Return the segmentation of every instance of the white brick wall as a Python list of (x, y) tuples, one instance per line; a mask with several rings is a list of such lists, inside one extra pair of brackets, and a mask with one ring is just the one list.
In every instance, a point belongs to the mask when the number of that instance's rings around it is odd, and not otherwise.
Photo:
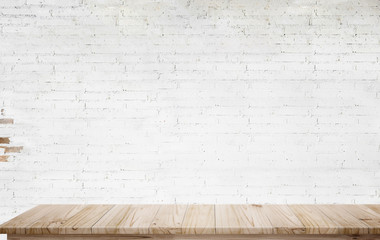
[(0, 106), (15, 123), (0, 126), (0, 137), (11, 137), (13, 143), (24, 147), (21, 153), (0, 164), (0, 222), (8, 219), (23, 210), (39, 203), (366, 203), (380, 203), (380, 0), (374, 0), (161, 0), (0, 0)]

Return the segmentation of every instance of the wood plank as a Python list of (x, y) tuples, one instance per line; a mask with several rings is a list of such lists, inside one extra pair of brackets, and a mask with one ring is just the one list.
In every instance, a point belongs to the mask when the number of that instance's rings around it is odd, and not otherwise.
[(346, 211), (356, 218), (363, 222), (369, 226), (369, 233), (372, 234), (380, 234), (380, 213), (378, 213), (367, 207), (362, 205), (338, 205), (337, 208), (340, 208)]
[(212, 235), (207, 235), (47, 235), (12, 235), (8, 236), (8, 240), (380, 240), (380, 235), (258, 235), (249, 235), (245, 234), (239, 235)]
[(86, 207), (83, 205), (62, 205), (54, 206), (53, 204), (53, 209), (27, 227), (26, 228), (26, 234), (59, 234), (59, 227), (65, 223), (65, 222)]
[(261, 231), (262, 229), (262, 234), (273, 234), (274, 232), (271, 221), (270, 221), (268, 217), (263, 210), (263, 205), (250, 205), (250, 210), (255, 222), (256, 226), (260, 227)]
[(0, 233), (17, 234), (47, 234), (51, 235), (60, 234), (158, 234), (164, 235), (185, 234), (202, 234), (235, 235), (270, 234), (274, 235), (297, 234), (380, 234), (380, 205), (237, 205), (192, 205), (188, 206), (182, 205), (89, 205), (82, 206), (77, 205), (41, 205), (26, 212), (0, 226)]
[(380, 214), (380, 204), (366, 204), (368, 205), (364, 205), (364, 206), (369, 208), (375, 212), (379, 214)]
[(0, 233), (15, 234), (25, 234), (26, 232), (26, 228), (31, 225), (36, 221), (46, 215), (50, 212), (53, 211), (56, 206), (52, 205), (40, 205), (38, 206), (33, 208), (20, 215), (19, 215), (5, 223), (0, 226)]
[(314, 205), (289, 205), (291, 209), (300, 220), (303, 225), (304, 225), (306, 229), (305, 233), (308, 234), (343, 234), (343, 229), (337, 223), (333, 221), (329, 218)]
[(149, 234), (149, 228), (152, 223), (155, 216), (160, 206), (158, 205), (117, 205), (106, 214), (92, 227), (92, 233), (95, 234)]
[(215, 234), (215, 209), (214, 205), (190, 205), (187, 210), (184, 219), (182, 226), (182, 234)]
[(87, 205), (80, 211), (72, 217), (70, 218), (63, 224), (59, 228), (59, 234), (90, 234), (92, 233), (91, 229), (93, 225), (97, 222), (109, 211), (115, 206), (113, 205)]
[(263, 213), (261, 205), (215, 205), (216, 227), (216, 234), (270, 234), (273, 232), (271, 223), (267, 217)]
[(340, 225), (341, 228), (343, 228), (343, 234), (368, 234), (369, 232), (369, 226), (354, 217), (346, 211), (342, 209), (337, 207), (339, 205), (317, 205), (315, 206), (319, 209), (328, 217), (333, 221)]
[(152, 234), (181, 234), (182, 230), (181, 228), (187, 208), (187, 205), (162, 205), (158, 211), (149, 229), (149, 233)]
[(263, 211), (270, 221), (272, 225), (274, 234), (303, 234), (306, 232), (305, 227), (297, 217), (287, 205), (262, 205)]

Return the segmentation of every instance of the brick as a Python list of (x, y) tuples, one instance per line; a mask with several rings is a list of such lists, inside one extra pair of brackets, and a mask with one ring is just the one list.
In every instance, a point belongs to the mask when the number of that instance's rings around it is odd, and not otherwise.
[(0, 162), (7, 162), (9, 157), (10, 156), (6, 156), (2, 155), (4, 156), (0, 156)]
[(6, 137), (0, 137), (0, 144), (9, 144), (10, 142), (10, 138)]
[(4, 119), (0, 119), (0, 124), (13, 124), (14, 122), (14, 120), (12, 119), (6, 118)]
[(340, 1), (338, 5), (326, 0), (296, 2), (292, 1), (246, 0), (224, 1), (194, 1), (50, 0), (3, 0), (0, 4), (0, 94), (1, 98), (0, 139), (0, 155), (10, 162), (1, 166), (0, 222), (5, 221), (31, 206), (40, 203), (111, 202), (103, 194), (112, 192), (112, 203), (186, 203), (190, 202), (203, 203), (351, 203), (355, 202), (378, 203), (380, 183), (379, 149), (380, 109), (379, 61), (380, 57), (379, 0)]
[(14, 147), (6, 147), (0, 146), (0, 148), (3, 148), (4, 149), (4, 153), (20, 153), (23, 148), (24, 147), (18, 147), (20, 146)]

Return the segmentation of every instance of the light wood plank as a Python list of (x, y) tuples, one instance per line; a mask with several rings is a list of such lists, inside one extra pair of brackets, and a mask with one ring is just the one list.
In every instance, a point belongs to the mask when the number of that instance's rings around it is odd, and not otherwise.
[(259, 234), (292, 234), (380, 234), (380, 205), (237, 205), (191, 205), (187, 207), (183, 205), (91, 205), (84, 206), (76, 205), (41, 205), (24, 213), (0, 226), (0, 233), (17, 234), (44, 234), (48, 235), (61, 234), (148, 234), (164, 235), (185, 234), (206, 234), (231, 235), (240, 234), (244, 235)]
[(250, 205), (250, 211), (254, 219), (255, 223), (256, 226), (260, 227), (261, 231), (262, 229), (262, 234), (273, 234), (274, 232), (271, 221), (270, 221), (268, 217), (263, 210), (263, 205)]
[(8, 236), (8, 240), (380, 240), (380, 235), (310, 235), (240, 235), (212, 235), (207, 235), (47, 235), (12, 235)]
[(268, 218), (263, 214), (262, 207), (259, 205), (215, 205), (216, 225), (216, 234), (271, 234), (273, 231), (272, 226)]
[(289, 206), (305, 227), (306, 229), (306, 234), (343, 234), (343, 229), (337, 223), (333, 221), (329, 218), (314, 205), (291, 205)]
[(182, 225), (182, 234), (215, 234), (215, 209), (214, 205), (189, 205)]
[(246, 208), (242, 205), (215, 205), (216, 227), (216, 234), (245, 234), (254, 233), (254, 222), (253, 218), (249, 214)]
[(380, 234), (380, 213), (378, 213), (367, 207), (362, 205), (339, 205), (335, 207), (342, 209), (346, 211), (356, 218), (363, 222), (369, 226), (369, 233), (372, 234)]
[(63, 224), (59, 228), (59, 234), (90, 234), (92, 233), (91, 229), (93, 225), (101, 219), (108, 211), (114, 207), (114, 205), (87, 205), (80, 211), (72, 217), (70, 218)]
[(343, 228), (343, 233), (346, 234), (368, 234), (369, 232), (369, 226), (354, 217), (346, 211), (338, 207), (336, 207), (340, 205), (317, 205), (315, 206), (319, 209), (328, 217), (333, 221), (340, 225), (341, 228)]
[(36, 207), (35, 207), (20, 215), (19, 215), (5, 223), (0, 226), (0, 232), (2, 233), (13, 234), (25, 234), (26, 232), (26, 228), (31, 225), (36, 221), (46, 215), (50, 212), (56, 208), (56, 206), (52, 205), (40, 205)]
[(278, 234), (305, 234), (305, 227), (297, 217), (291, 210), (288, 205), (263, 205), (263, 210), (266, 216), (267, 216), (271, 223), (273, 228), (273, 233)]
[(92, 233), (95, 234), (149, 234), (149, 228), (152, 223), (155, 216), (159, 208), (159, 205), (117, 205), (111, 210), (101, 219), (92, 227)]
[(162, 205), (158, 211), (149, 229), (149, 233), (152, 234), (181, 234), (182, 230), (181, 228), (187, 208), (187, 205)]
[(369, 208), (375, 212), (379, 214), (380, 214), (380, 204), (366, 204), (368, 205), (363, 205)]
[(59, 206), (54, 206), (52, 210), (48, 212), (42, 217), (37, 220), (32, 224), (26, 227), (26, 234), (59, 234), (59, 227), (76, 214), (86, 207), (83, 205), (57, 205)]

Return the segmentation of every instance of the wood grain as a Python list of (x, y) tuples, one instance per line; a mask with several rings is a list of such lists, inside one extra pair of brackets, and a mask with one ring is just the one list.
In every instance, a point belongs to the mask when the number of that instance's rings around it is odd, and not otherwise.
[(39, 219), (43, 217), (50, 212), (56, 208), (56, 206), (48, 205), (40, 205), (36, 207), (35, 207), (20, 215), (1, 225), (0, 228), (0, 233), (15, 234), (26, 234), (26, 229)]
[(278, 234), (305, 234), (306, 232), (305, 226), (301, 222), (297, 217), (287, 205), (263, 205), (263, 211), (270, 221), (272, 225), (273, 229), (273, 233)]
[(363, 205), (365, 206), (376, 212), (380, 214), (380, 204), (376, 205), (377, 204), (366, 204), (368, 205)]
[(215, 209), (214, 205), (190, 205), (187, 210), (184, 219), (182, 226), (182, 234), (215, 234)]
[(271, 223), (267, 217), (263, 213), (261, 205), (215, 205), (216, 225), (216, 234), (269, 234), (273, 232)]
[(181, 234), (182, 232), (182, 224), (187, 209), (187, 205), (162, 205), (158, 211), (149, 229), (149, 233), (152, 234)]
[(148, 234), (150, 225), (152, 224), (153, 220), (156, 215), (160, 205), (117, 205), (100, 219), (92, 228), (92, 233), (95, 234)]
[(66, 223), (66, 221), (85, 208), (85, 205), (62, 205), (54, 206), (53, 204), (51, 211), (50, 211), (27, 227), (26, 228), (26, 234), (59, 234), (59, 227)]
[(349, 213), (357, 219), (358, 219), (363, 222), (367, 225), (369, 226), (369, 233), (372, 234), (380, 234), (380, 228), (379, 230), (380, 222), (380, 214), (365, 206), (359, 205), (345, 205), (343, 206), (336, 206), (336, 207), (348, 212)]
[(59, 226), (59, 234), (92, 234), (92, 226), (104, 215), (112, 208), (115, 206), (113, 205), (87, 205), (80, 211), (68, 220), (63, 224)]
[(263, 234), (272, 235), (301, 235), (350, 234), (366, 235), (371, 234), (380, 234), (380, 205), (215, 205), (91, 205), (41, 205), (26, 212), (5, 223), (0, 226), (0, 233), (24, 235), (47, 235), (51, 236), (59, 234), (64, 235), (70, 234), (80, 235), (87, 234), (100, 235), (104, 234), (119, 235), (133, 235), (137, 236), (150, 234), (159, 235), (200, 235), (204, 234), (221, 236), (226, 235), (259, 235)]
[(346, 211), (345, 211), (337, 205), (317, 205), (318, 208), (328, 217), (335, 222), (343, 229), (343, 233), (346, 234), (368, 234), (369, 232), (369, 226), (364, 223), (358, 219), (354, 217)]
[(274, 240), (380, 240), (380, 235), (271, 235), (224, 235), (213, 235), (207, 234), (209, 235), (12, 235), (8, 236), (8, 240), (207, 240)]
[(300, 220), (303, 225), (305, 226), (306, 234), (343, 234), (343, 229), (340, 228), (339, 224), (333, 221), (329, 218), (318, 208), (314, 205), (289, 205), (291, 209)]

